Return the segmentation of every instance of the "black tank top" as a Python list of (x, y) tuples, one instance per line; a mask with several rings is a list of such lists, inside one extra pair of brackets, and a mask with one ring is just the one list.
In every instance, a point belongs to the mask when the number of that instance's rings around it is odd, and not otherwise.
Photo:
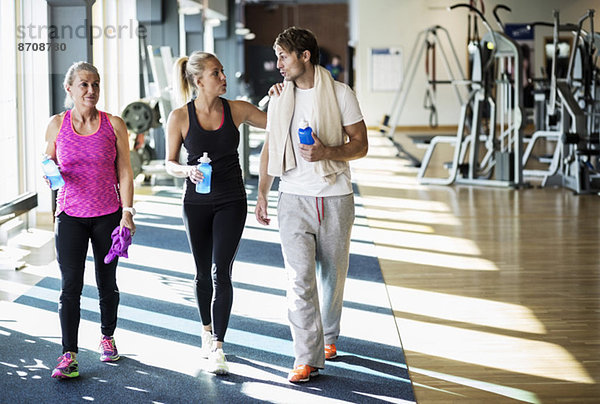
[(187, 104), (189, 123), (189, 129), (183, 144), (188, 153), (188, 165), (199, 165), (198, 159), (206, 152), (211, 160), (212, 169), (211, 192), (207, 194), (200, 194), (195, 191), (195, 186), (188, 177), (185, 184), (184, 203), (195, 204), (210, 204), (228, 202), (247, 198), (242, 177), (242, 173), (239, 161), (238, 148), (240, 138), (239, 129), (235, 126), (227, 100), (220, 98), (224, 112), (224, 119), (221, 127), (213, 131), (203, 129), (198, 121), (193, 100)]

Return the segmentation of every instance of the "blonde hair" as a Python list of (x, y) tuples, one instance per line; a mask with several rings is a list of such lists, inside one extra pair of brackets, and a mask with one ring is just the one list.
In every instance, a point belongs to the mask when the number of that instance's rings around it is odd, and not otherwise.
[(63, 83), (63, 87), (66, 93), (64, 103), (64, 107), (68, 109), (72, 108), (74, 104), (72, 99), (67, 90), (67, 86), (71, 86), (75, 79), (75, 74), (81, 71), (87, 71), (97, 75), (99, 79), (100, 76), (96, 67), (91, 64), (83, 61), (79, 61), (72, 64), (69, 68), (65, 76)]
[(185, 56), (179, 58), (173, 66), (173, 96), (176, 108), (187, 103), (196, 91), (195, 78), (202, 75), (207, 61), (211, 59), (218, 59), (214, 54), (200, 51), (194, 51), (189, 57)]

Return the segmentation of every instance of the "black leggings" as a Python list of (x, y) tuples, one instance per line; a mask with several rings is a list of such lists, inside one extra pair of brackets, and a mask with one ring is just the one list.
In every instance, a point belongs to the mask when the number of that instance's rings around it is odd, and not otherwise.
[(89, 240), (91, 240), (95, 265), (95, 274), (99, 297), (101, 324), (101, 331), (103, 335), (112, 336), (116, 327), (117, 319), (117, 310), (119, 302), (119, 292), (116, 282), (116, 276), (117, 258), (108, 264), (104, 264), (104, 258), (108, 252), (112, 243), (111, 236), (112, 231), (119, 225), (121, 217), (121, 208), (117, 212), (99, 217), (81, 218), (69, 216), (64, 211), (56, 218), (55, 235), (57, 258), (61, 273), (62, 285), (58, 308), (61, 325), (63, 353), (69, 351), (78, 353), (78, 331), (80, 320), (80, 300), (84, 282), (84, 272)]
[(244, 227), (247, 214), (247, 204), (245, 199), (220, 204), (198, 205), (183, 203), (183, 218), (190, 246), (196, 266), (195, 292), (199, 313), (204, 326), (212, 324), (214, 340), (223, 342), (227, 328), (233, 300), (233, 289), (231, 279), (232, 267)]

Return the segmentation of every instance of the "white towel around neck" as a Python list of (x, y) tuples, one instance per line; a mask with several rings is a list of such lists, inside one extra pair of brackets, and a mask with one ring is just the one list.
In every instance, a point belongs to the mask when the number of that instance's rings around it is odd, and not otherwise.
[[(272, 120), (270, 124), (269, 141), (269, 151), (268, 174), (272, 176), (281, 176), (284, 172), (296, 168), (296, 157), (294, 153), (290, 135), (290, 126), (294, 112), (295, 98), (295, 86), (293, 82), (287, 82), (276, 103), (271, 103), (274, 109), (271, 114)], [(315, 66), (314, 95), (314, 103), (313, 116), (310, 122), (317, 122), (313, 128), (318, 128), (316, 135), (325, 146), (338, 146), (344, 144), (345, 136), (342, 125), (341, 115), (334, 88), (334, 80), (326, 69), (320, 66)], [(346, 170), (349, 164), (345, 161), (321, 160), (314, 163), (315, 172), (319, 175), (329, 184), (335, 183), (337, 175)]]

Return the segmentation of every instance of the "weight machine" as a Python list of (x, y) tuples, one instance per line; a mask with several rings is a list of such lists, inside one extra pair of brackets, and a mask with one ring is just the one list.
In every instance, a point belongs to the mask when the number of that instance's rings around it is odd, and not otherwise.
[[(600, 192), (600, 144), (598, 135), (600, 127), (600, 73), (596, 63), (600, 46), (600, 35), (594, 31), (593, 24), (594, 10), (588, 10), (577, 24), (559, 25), (559, 12), (554, 10), (554, 24), (542, 23), (535, 23), (539, 25), (553, 26), (553, 40), (554, 50), (548, 102), (542, 96), (535, 106), (547, 109), (546, 127), (534, 133), (523, 156), (523, 165), (527, 164), (534, 146), (539, 139), (545, 138), (555, 142), (555, 148), (547, 170), (524, 170), (524, 175), (531, 177), (542, 178), (542, 186), (561, 186), (571, 189), (577, 194), (596, 193)], [(556, 67), (558, 34), (564, 31), (571, 31), (574, 37), (566, 77), (557, 77)], [(589, 32), (583, 31), (582, 26), (587, 19), (591, 27)]]
[[(460, 104), (462, 104), (464, 96), (461, 92), (459, 85), (465, 82), (465, 76), (456, 52), (447, 30), (441, 26), (437, 25), (427, 28), (419, 33), (409, 56), (406, 70), (409, 74), (402, 81), (395, 95), (389, 115), (384, 115), (380, 129), (394, 144), (398, 150), (398, 157), (407, 157), (417, 168), (421, 164), (420, 160), (406, 151), (402, 145), (394, 140), (393, 136), (406, 102), (407, 96), (414, 81), (414, 77), (423, 57), (426, 56), (426, 71), (428, 78), (428, 83), (424, 103), (424, 107), (430, 110), (430, 117), (429, 122), (431, 127), (437, 127), (436, 90), (436, 84), (451, 84)], [(442, 56), (442, 60), (449, 80), (436, 80), (436, 49), (439, 49)], [(449, 58), (444, 46), (449, 47), (451, 59)]]
[[(522, 85), (523, 63), (520, 45), (503, 33), (492, 30), (483, 14), (470, 4), (459, 3), (450, 7), (451, 11), (464, 6), (477, 14), (488, 31), (483, 37), (478, 47), (481, 57), (481, 79), (470, 81), (471, 91), (466, 102), (462, 104), (457, 134), (453, 136), (437, 136), (432, 139), (423, 159), (417, 178), (421, 184), (433, 184), (448, 185), (456, 183), (513, 187), (524, 186), (522, 163), (523, 137), (523, 115), (522, 108), (523, 90)], [(444, 178), (424, 176), (438, 144), (448, 144), (454, 146), (453, 160), (448, 164), (449, 175)], [(488, 121), (484, 122), (483, 110), (486, 106), (489, 113)], [(476, 65), (473, 72), (480, 68)]]

